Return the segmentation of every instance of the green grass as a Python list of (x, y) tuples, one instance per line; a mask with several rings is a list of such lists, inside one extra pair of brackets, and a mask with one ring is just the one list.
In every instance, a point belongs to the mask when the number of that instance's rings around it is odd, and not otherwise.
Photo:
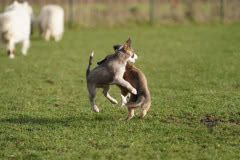
[[(62, 41), (58, 43), (43, 41), (36, 33), (32, 38), (31, 47), (28, 54), (25, 58), (19, 54), (19, 45), (15, 60), (8, 59), (2, 44), (0, 50), (0, 159), (85, 159), (111, 160), (130, 159), (143, 159), (184, 160), (188, 159), (205, 160), (229, 160), (240, 159), (240, 61), (240, 24), (233, 25), (179, 25), (173, 26), (118, 28), (107, 29), (101, 28), (89, 29), (67, 30)], [(88, 64), (88, 58), (91, 51), (95, 51), (93, 68), (96, 63), (112, 51), (112, 44), (123, 43), (130, 35), (133, 41), (133, 47), (140, 58), (135, 65), (143, 71), (147, 77), (152, 99), (152, 105), (145, 119), (141, 120), (136, 117), (129, 121), (118, 121), (127, 115), (127, 109), (109, 103), (104, 97), (99, 89), (96, 100), (101, 112), (97, 114), (91, 111), (86, 88), (85, 70)], [(120, 100), (120, 93), (118, 88), (113, 86), (111, 92), (112, 96)]]

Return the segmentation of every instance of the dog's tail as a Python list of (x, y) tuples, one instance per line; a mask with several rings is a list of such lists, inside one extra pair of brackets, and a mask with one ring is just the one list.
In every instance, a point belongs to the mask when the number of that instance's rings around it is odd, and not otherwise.
[(132, 102), (130, 102), (126, 104), (126, 106), (132, 108), (136, 108), (142, 106), (145, 100), (145, 97), (143, 96), (139, 96), (137, 100), (138, 101)]
[(86, 73), (87, 78), (90, 72), (90, 68), (92, 64), (92, 60), (94, 53), (95, 52), (92, 52), (89, 58), (89, 63)]

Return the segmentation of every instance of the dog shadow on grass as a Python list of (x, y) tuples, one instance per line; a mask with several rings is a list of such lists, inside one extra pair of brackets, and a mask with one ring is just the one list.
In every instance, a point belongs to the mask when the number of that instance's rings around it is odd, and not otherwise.
[(81, 124), (81, 122), (85, 123), (90, 122), (95, 122), (93, 121), (100, 123), (102, 122), (103, 123), (107, 121), (116, 121), (118, 120), (116, 117), (112, 116), (95, 115), (91, 116), (81, 115), (73, 117), (47, 117), (41, 116), (35, 117), (37, 116), (24, 115), (20, 114), (13, 117), (5, 118), (1, 118), (0, 121), (0, 125), (5, 123), (15, 124), (19, 124), (19, 125), (23, 124), (44, 125), (56, 125), (69, 126), (72, 124), (77, 124), (77, 123)]

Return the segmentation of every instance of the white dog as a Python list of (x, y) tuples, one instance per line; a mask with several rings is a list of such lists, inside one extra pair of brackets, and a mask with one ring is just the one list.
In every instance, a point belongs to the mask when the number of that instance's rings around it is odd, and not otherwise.
[(21, 54), (26, 55), (30, 45), (30, 34), (31, 20), (32, 10), (30, 6), (29, 6), (27, 2), (21, 3), (17, 3), (19, 2), (15, 1), (5, 9), (5, 12), (0, 15), (0, 27), (1, 39), (6, 45), (7, 43), (7, 47), (9, 58), (13, 58), (16, 56), (14, 55), (15, 49), (15, 43), (17, 43), (21, 42), (22, 43), (22, 47)]
[(43, 36), (45, 40), (49, 40), (51, 36), (53, 36), (55, 40), (56, 41), (57, 41), (61, 40), (64, 30), (64, 12), (63, 8), (57, 5), (46, 5), (41, 9), (40, 14), (38, 18), (38, 22), (40, 30), (41, 35)]
[[(31, 32), (32, 34), (33, 30), (35, 19), (32, 7), (25, 1), (24, 4), (26, 5), (24, 6), (29, 13), (31, 17)], [(14, 1), (13, 3), (8, 6), (4, 9), (5, 12), (13, 9), (17, 6), (15, 5), (18, 4), (17, 1)]]

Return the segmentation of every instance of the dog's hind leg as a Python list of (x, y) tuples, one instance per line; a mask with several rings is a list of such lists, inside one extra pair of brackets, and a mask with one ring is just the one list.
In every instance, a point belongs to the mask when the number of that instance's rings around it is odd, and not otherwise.
[(102, 92), (107, 99), (113, 104), (118, 104), (117, 100), (116, 100), (112, 97), (110, 95), (108, 91), (110, 90), (110, 87), (108, 86), (104, 86), (103, 91), (104, 92)]
[(128, 117), (124, 118), (119, 119), (121, 120), (129, 120), (133, 118), (134, 116), (134, 108), (130, 108), (129, 106), (128, 111)]
[(122, 78), (117, 78), (119, 79), (115, 79), (113, 83), (119, 85), (128, 89), (132, 94), (136, 95), (137, 94), (137, 90), (134, 88), (133, 87), (130, 83)]
[(150, 107), (150, 104), (146, 104), (142, 106), (142, 111), (140, 113), (140, 117), (139, 115), (140, 118), (144, 118), (144, 117), (147, 113)]
[(8, 49), (8, 55), (10, 59), (16, 58), (15, 57), (14, 53), (15, 49), (15, 42), (12, 40), (11, 39), (8, 43), (7, 47)]
[(94, 99), (96, 95), (96, 88), (97, 87), (93, 86), (88, 85), (89, 98), (91, 106), (94, 112), (99, 112), (99, 108), (97, 106), (94, 101)]
[(57, 42), (61, 40), (62, 38), (62, 34), (57, 34), (59, 35), (54, 35), (54, 40)]
[(27, 39), (23, 41), (22, 44), (22, 50), (21, 51), (23, 55), (26, 55), (30, 45), (30, 41)]
[(51, 33), (49, 29), (47, 29), (43, 34), (44, 39), (47, 41), (49, 41), (51, 36)]

